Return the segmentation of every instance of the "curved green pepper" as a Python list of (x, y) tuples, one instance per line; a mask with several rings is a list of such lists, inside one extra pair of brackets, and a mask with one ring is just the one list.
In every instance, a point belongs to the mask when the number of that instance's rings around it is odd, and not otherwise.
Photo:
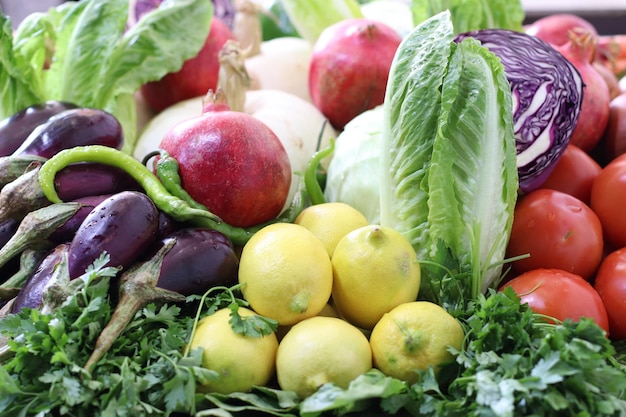
[[(296, 193), (289, 207), (277, 218), (265, 223), (248, 228), (235, 227), (224, 222), (217, 216), (205, 208), (192, 207), (187, 201), (175, 195), (165, 187), (161, 180), (139, 161), (130, 155), (113, 148), (97, 145), (92, 145), (72, 148), (61, 151), (44, 163), (39, 170), (39, 182), (45, 196), (53, 203), (61, 202), (55, 189), (54, 180), (57, 173), (70, 164), (81, 162), (96, 162), (113, 166), (123, 170), (138, 182), (157, 207), (163, 212), (179, 222), (188, 222), (194, 225), (211, 228), (224, 234), (236, 245), (245, 244), (258, 230), (269, 224), (279, 222), (293, 222), (304, 206), (306, 198), (306, 190), (304, 186)], [(168, 186), (175, 187), (177, 181), (175, 177)]]

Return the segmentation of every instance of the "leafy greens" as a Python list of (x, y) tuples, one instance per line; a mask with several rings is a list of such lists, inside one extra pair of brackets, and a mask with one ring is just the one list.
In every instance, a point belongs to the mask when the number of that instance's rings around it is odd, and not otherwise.
[[(399, 48), (391, 68), (384, 106), (381, 196), (381, 223), (401, 231), (414, 246), (426, 273), (420, 293), (422, 297), (443, 305), (454, 305), (482, 294), (499, 278), (503, 259), (511, 228), (518, 187), (511, 93), (502, 65), (495, 55), (471, 39), (456, 44), (450, 13), (445, 11), (425, 21), (405, 38)], [(452, 270), (456, 276), (467, 275), (467, 279), (443, 288), (441, 278), (446, 272), (440, 266)]]
[(44, 13), (32, 13), (13, 32), (10, 18), (0, 12), (1, 34), (0, 49), (0, 118), (5, 118), (31, 105), (51, 100), (67, 101), (83, 107), (101, 108), (115, 115), (123, 126), (125, 137), (124, 151), (130, 152), (136, 139), (136, 108), (134, 94), (144, 83), (157, 80), (166, 74), (180, 69), (184, 61), (198, 53), (208, 35), (213, 14), (213, 3), (209, 0), (168, 0), (146, 15), (131, 27), (127, 27), (129, 0), (85, 0), (78, 2), (66, 2)]
[(489, 28), (500, 28), (521, 31), (525, 15), (522, 2), (518, 0), (411, 0), (411, 8), (413, 23), (417, 25), (441, 12), (448, 10), (451, 14), (453, 25), (456, 33)]

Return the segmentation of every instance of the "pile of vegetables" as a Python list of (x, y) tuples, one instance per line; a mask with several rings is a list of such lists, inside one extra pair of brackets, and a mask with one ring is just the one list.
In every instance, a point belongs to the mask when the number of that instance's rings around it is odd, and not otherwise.
[[(128, 25), (128, 1), (84, 1), (67, 4), (30, 17), (12, 34), (10, 19), (0, 13), (4, 34), (0, 51), (2, 96), (0, 135), (14, 138), (0, 161), (0, 274), (9, 278), (0, 285), (2, 307), (0, 323), (0, 416), (106, 416), (110, 415), (201, 416), (269, 415), (314, 417), (323, 415), (500, 416), (626, 416), (626, 369), (623, 343), (613, 342), (593, 318), (555, 320), (537, 313), (511, 289), (497, 289), (507, 272), (507, 252), (519, 197), (539, 187), (556, 167), (585, 112), (585, 74), (547, 42), (522, 32), (522, 4), (506, 0), (433, 2), (412, 1), (409, 9), (414, 23), (396, 47), (385, 78), (384, 101), (363, 109), (335, 131), (322, 121), (330, 117), (303, 96), (270, 90), (272, 101), (281, 95), (315, 120), (301, 137), (310, 158), (295, 157), (295, 137), (272, 131), (275, 125), (242, 112), (263, 89), (252, 91), (240, 49), (234, 49), (234, 73), (221, 73), (217, 92), (193, 98), (193, 105), (160, 126), (162, 142), (156, 143), (157, 128), (144, 143), (137, 133), (136, 91), (178, 70), (203, 47), (218, 10), (209, 0), (166, 0)], [(327, 384), (305, 399), (271, 385), (231, 394), (199, 392), (196, 384), (214, 377), (214, 371), (203, 368), (201, 351), (185, 349), (200, 317), (225, 306), (231, 310), (231, 326), (237, 333), (253, 336), (277, 330), (273, 320), (243, 317), (237, 310), (248, 306), (237, 283), (238, 251), (257, 230), (272, 222), (292, 222), (304, 206), (325, 200), (347, 201), (371, 220), (403, 232), (419, 254), (423, 277), (419, 297), (442, 305), (461, 322), (467, 338), (455, 362), (421, 372), (418, 383), (409, 384), (373, 369), (353, 380), (348, 389)], [(335, 23), (364, 17), (358, 2), (282, 0), (283, 12), (310, 47)], [(227, 196), (250, 202), (268, 196), (272, 210), (217, 207)], [(69, 118), (84, 127), (88, 116), (94, 136), (74, 128), (71, 142), (60, 140)], [(238, 197), (236, 180), (247, 180), (253, 187)], [(536, 63), (532, 71), (519, 60), (523, 49)], [(213, 182), (215, 187), (207, 196), (193, 186)], [(223, 99), (222, 92), (235, 81), (240, 89)], [(273, 166), (279, 174), (264, 178)]]

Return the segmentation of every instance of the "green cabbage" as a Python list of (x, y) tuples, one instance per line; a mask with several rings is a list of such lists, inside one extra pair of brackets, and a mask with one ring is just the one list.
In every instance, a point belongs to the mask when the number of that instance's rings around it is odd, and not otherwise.
[(324, 194), (326, 201), (342, 202), (350, 205), (360, 211), (372, 225), (380, 223), (380, 193), (379, 189), (380, 167), (380, 148), (382, 144), (382, 134), (384, 110), (382, 104), (357, 116), (346, 125), (336, 139), (335, 146), (327, 171), (327, 176)]
[(456, 44), (449, 11), (444, 11), (418, 25), (402, 42), (392, 64), (385, 98), (381, 158), (381, 224), (396, 228), (411, 241), (425, 267), (421, 297), (442, 303), (457, 303), (465, 299), (473, 299), (493, 285), (499, 278), (512, 223), (518, 187), (511, 91), (502, 65), (497, 57), (471, 38)]

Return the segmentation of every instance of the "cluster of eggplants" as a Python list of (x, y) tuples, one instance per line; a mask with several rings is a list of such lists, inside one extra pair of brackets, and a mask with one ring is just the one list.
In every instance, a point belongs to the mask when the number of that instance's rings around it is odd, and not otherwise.
[[(34, 238), (23, 247), (37, 251), (37, 262), (30, 265), (17, 295), (12, 301), (11, 312), (17, 312), (24, 308), (42, 307), (44, 293), (58, 272), (58, 267), (64, 258), (68, 281), (80, 276), (105, 251), (109, 258), (108, 265), (119, 268), (122, 274), (140, 262), (149, 262), (165, 245), (169, 248), (159, 261), (160, 270), (155, 286), (184, 296), (203, 293), (216, 285), (231, 286), (237, 282), (238, 259), (233, 244), (224, 234), (214, 230), (177, 224), (157, 209), (135, 180), (123, 170), (103, 164), (84, 162), (65, 167), (55, 177), (55, 187), (61, 200), (78, 203), (74, 211), (62, 211), (72, 215), (43, 233), (32, 233)], [(100, 110), (79, 108), (68, 103), (49, 102), (39, 106), (33, 106), (0, 123), (0, 151), (5, 141), (4, 155), (0, 153), (0, 177), (4, 171), (2, 167), (28, 155), (34, 156), (32, 164), (21, 162), (29, 168), (15, 178), (0, 179), (0, 254), (15, 236), (20, 222), (26, 221), (25, 216), (53, 205), (42, 195), (37, 179), (37, 166), (60, 150), (75, 146), (98, 144), (120, 149), (124, 138), (118, 122), (107, 113)], [(5, 279), (4, 266), (0, 260), (0, 273)], [(21, 165), (11, 173), (20, 172)]]

